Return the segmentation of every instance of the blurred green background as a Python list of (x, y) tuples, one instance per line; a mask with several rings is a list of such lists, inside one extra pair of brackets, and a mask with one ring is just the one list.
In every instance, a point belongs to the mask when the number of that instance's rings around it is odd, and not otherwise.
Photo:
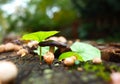
[(11, 32), (13, 32), (17, 35), (21, 35), (25, 33), (38, 31), (42, 31), (55, 30), (61, 31), (60, 34), (70, 39), (74, 39), (78, 38), (80, 39), (99, 40), (106, 40), (104, 39), (111, 41), (119, 41), (120, 33), (120, 0), (0, 0), (0, 38), (2, 41), (2, 37), (3, 38)]

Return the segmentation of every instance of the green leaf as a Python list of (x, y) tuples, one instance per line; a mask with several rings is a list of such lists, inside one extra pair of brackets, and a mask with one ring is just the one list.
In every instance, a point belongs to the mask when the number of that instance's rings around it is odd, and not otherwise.
[(83, 60), (80, 55), (74, 52), (64, 52), (66, 53), (62, 53), (59, 57), (58, 59), (60, 62), (63, 58), (64, 59), (68, 57), (74, 56), (78, 59), (76, 60), (82, 61), (83, 61)]
[(40, 32), (36, 32), (28, 34), (23, 35), (22, 39), (25, 40), (35, 40), (39, 42), (40, 42), (51, 36), (55, 35), (56, 34), (60, 32), (58, 31), (38, 31)]
[(35, 51), (34, 49), (34, 53), (38, 53), (36, 54), (40, 55), (40, 47), (39, 45)]
[(96, 57), (102, 58), (101, 57), (101, 55), (100, 50), (95, 47), (94, 47), (91, 45), (86, 43), (80, 42), (76, 42), (70, 47), (72, 51), (78, 53), (81, 57), (82, 55), (83, 60), (86, 61), (91, 60)]
[[(45, 46), (47, 47), (41, 47), (42, 48), (41, 55), (42, 56), (47, 52), (49, 51), (49, 46)], [(40, 55), (40, 47), (41, 46), (38, 46), (37, 50), (35, 50), (33, 51), (39, 55)]]
[(48, 52), (49, 50), (49, 46), (45, 46), (47, 47), (40, 47), (42, 48), (42, 52), (41, 55), (44, 56), (44, 54)]

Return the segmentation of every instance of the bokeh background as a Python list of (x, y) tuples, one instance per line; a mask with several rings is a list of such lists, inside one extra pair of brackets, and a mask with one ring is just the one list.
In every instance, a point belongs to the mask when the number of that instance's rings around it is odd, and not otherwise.
[(16, 35), (22, 35), (29, 32), (42, 31), (56, 30), (61, 31), (60, 34), (70, 39), (75, 39), (80, 38), (78, 39), (96, 40), (105, 41), (103, 40), (112, 41), (120, 41), (120, 15), (120, 0), (0, 0), (0, 38), (1, 40), (6, 36), (12, 33), (13, 35), (13, 33)]

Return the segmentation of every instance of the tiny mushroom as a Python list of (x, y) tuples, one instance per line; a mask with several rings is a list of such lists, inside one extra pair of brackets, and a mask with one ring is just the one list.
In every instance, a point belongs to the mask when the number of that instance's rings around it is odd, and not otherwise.
[(120, 72), (114, 72), (110, 74), (110, 84), (120, 84)]
[(74, 65), (75, 61), (77, 58), (74, 56), (70, 56), (72, 57), (65, 58), (63, 61), (64, 65), (69, 66), (70, 66)]
[(97, 58), (93, 58), (92, 62), (95, 64), (99, 64), (103, 62), (102, 61), (101, 58), (95, 57)]
[(17, 76), (18, 72), (18, 70), (16, 66), (13, 62), (7, 61), (0, 61), (0, 84), (14, 84), (14, 81)]

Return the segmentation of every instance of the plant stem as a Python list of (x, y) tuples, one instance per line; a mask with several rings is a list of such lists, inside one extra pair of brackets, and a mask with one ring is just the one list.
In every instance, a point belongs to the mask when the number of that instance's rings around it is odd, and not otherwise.
[(41, 63), (42, 59), (42, 54), (41, 56), (42, 51), (42, 47), (40, 45), (40, 57), (39, 58)]

